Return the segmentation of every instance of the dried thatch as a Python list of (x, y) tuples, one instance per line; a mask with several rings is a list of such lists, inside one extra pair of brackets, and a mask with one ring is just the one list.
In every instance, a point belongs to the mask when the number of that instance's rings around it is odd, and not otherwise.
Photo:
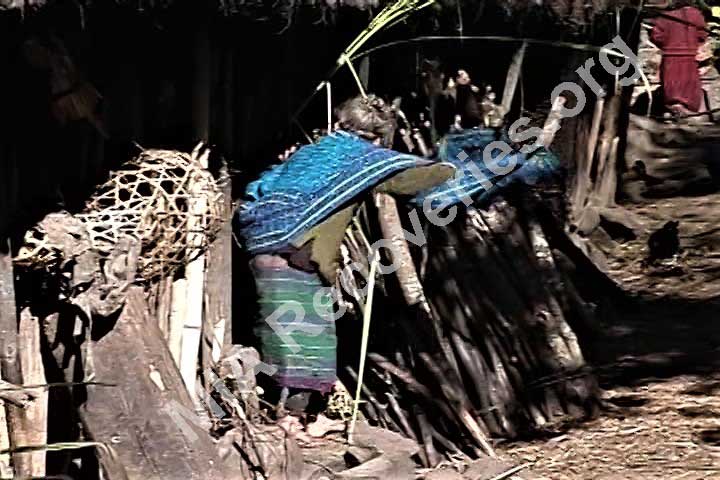
[[(496, 0), (492, 2), (478, 2), (467, 0), (436, 0), (434, 15), (439, 17), (449, 15), (464, 16), (466, 22), (478, 19), (486, 9), (494, 4), (510, 16), (523, 16), (532, 12), (541, 12), (555, 18), (563, 23), (573, 25), (585, 25), (594, 21), (597, 16), (612, 10), (617, 6), (638, 6), (639, 2), (628, 0), (520, 0)], [(369, 11), (373, 13), (384, 7), (390, 0), (214, 0), (203, 3), (205, 9), (212, 14), (224, 16), (245, 16), (251, 18), (267, 20), (271, 16), (279, 16), (291, 21), (299, 10), (316, 9), (322, 12), (322, 20), (332, 19), (334, 15), (325, 15), (336, 11), (343, 7)], [(165, 9), (180, 6), (183, 2), (176, 0), (119, 0), (115, 2), (142, 12)], [(0, 11), (16, 9), (30, 10), (57, 3), (52, 0), (0, 0)], [(77, 9), (93, 6), (93, 2), (84, 2), (76, 4)], [(94, 2), (96, 6), (101, 6), (103, 2)]]

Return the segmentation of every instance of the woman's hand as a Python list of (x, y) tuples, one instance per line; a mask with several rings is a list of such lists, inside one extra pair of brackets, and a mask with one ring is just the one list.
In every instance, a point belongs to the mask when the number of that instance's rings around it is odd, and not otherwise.
[(278, 160), (282, 162), (286, 161), (286, 160), (300, 148), (301, 144), (297, 143), (292, 146), (288, 148), (284, 151), (284, 153), (278, 155)]

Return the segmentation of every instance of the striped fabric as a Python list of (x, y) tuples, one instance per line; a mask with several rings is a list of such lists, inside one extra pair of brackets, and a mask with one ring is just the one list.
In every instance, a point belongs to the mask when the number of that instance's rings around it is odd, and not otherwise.
[(255, 333), (260, 342), (263, 361), (278, 370), (272, 377), (281, 387), (308, 389), (326, 393), (332, 388), (336, 378), (336, 354), (337, 342), (329, 289), (324, 288), (318, 275), (294, 269), (281, 260), (272, 264), (258, 261), (257, 257), (250, 263), (255, 278), (260, 307), (260, 318), (255, 328)]
[[(495, 130), (487, 129), (472, 129), (457, 133), (447, 135), (441, 144), (439, 160), (453, 164), (458, 169), (454, 179), (418, 195), (411, 201), (416, 205), (422, 205), (427, 199), (433, 209), (443, 205), (448, 206), (460, 203), (465, 196), (478, 200), (483, 200), (498, 192), (498, 190), (514, 182), (519, 181), (529, 184), (534, 184), (552, 174), (559, 167), (559, 161), (555, 155), (542, 147), (528, 156), (517, 151), (507, 154), (504, 158), (500, 158), (501, 150), (491, 151), (491, 157), (501, 167), (507, 167), (511, 162), (515, 164), (513, 170), (506, 174), (497, 174), (488, 169), (484, 160), (484, 150), (492, 142), (499, 140), (509, 144), (509, 141), (504, 131), (499, 138)], [(482, 174), (476, 176), (468, 165), (476, 167)]]
[(324, 220), (332, 213), (362, 193), (372, 188), (393, 174), (412, 167), (430, 164), (434, 162), (376, 146), (350, 133), (338, 131), (321, 139), (318, 143), (302, 147), (287, 161), (263, 173), (259, 179), (248, 186), (245, 194), (251, 200), (241, 205), (237, 213), (238, 224), (247, 250), (253, 254), (282, 251), (290, 245), (293, 240)]

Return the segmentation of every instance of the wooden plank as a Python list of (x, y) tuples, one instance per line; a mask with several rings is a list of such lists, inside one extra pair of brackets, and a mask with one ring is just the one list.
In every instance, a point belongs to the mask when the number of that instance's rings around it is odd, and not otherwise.
[(234, 478), (221, 467), (210, 437), (200, 423), (199, 417), (192, 417), (183, 424), (173, 419), (173, 412), (185, 411), (190, 414), (194, 407), (177, 368), (155, 320), (150, 317), (142, 288), (134, 286), (128, 290), (127, 303), (116, 324), (107, 334), (93, 343), (97, 381), (118, 384), (115, 388), (89, 388), (87, 401), (79, 412), (92, 439), (113, 446), (127, 471), (129, 479), (221, 479)]

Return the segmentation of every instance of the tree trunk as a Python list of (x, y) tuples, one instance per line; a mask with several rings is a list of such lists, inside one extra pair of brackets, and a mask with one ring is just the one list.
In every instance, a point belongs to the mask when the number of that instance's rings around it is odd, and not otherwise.
[(194, 412), (194, 407), (156, 321), (150, 317), (142, 287), (133, 286), (128, 289), (126, 304), (114, 328), (92, 344), (97, 380), (118, 385), (115, 387), (89, 387), (86, 402), (79, 411), (92, 439), (113, 446), (126, 470), (130, 480), (150, 478), (167, 479), (217, 479), (235, 478), (223, 470), (211, 439), (207, 432), (208, 425)]

